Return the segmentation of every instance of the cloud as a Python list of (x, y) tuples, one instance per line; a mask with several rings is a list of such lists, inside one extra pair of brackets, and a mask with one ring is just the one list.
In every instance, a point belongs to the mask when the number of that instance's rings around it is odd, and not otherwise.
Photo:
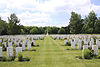
[[(49, 25), (53, 26), (51, 25), (63, 26), (63, 23), (65, 26), (65, 24), (69, 25), (67, 24), (69, 23), (65, 22), (70, 20), (66, 20), (59, 24), (56, 23), (59, 22), (57, 23), (62, 22), (57, 20), (55, 21), (52, 20), (56, 18), (54, 18), (50, 17), (53, 15), (60, 14), (62, 12), (66, 13), (67, 14), (68, 14), (73, 11), (74, 11), (82, 15), (83, 16), (88, 15), (89, 12), (93, 10), (99, 15), (100, 13), (100, 6), (98, 5), (94, 5), (96, 4), (91, 3), (91, 0), (0, 0), (0, 14), (3, 19), (7, 21), (7, 17), (9, 17), (12, 12), (13, 14), (13, 12), (17, 14), (17, 15), (21, 20), (21, 24), (26, 25), (33, 25), (42, 26)], [(58, 16), (61, 17), (63, 16)]]
[(38, 12), (34, 13), (31, 13), (27, 11), (28, 12), (25, 12), (21, 14), (18, 15), (19, 19), (20, 17), (22, 21), (20, 22), (24, 25), (29, 25), (27, 26), (31, 25), (30, 26), (38, 24), (48, 23), (49, 22), (53, 20), (51, 19), (49, 14), (42, 13)]

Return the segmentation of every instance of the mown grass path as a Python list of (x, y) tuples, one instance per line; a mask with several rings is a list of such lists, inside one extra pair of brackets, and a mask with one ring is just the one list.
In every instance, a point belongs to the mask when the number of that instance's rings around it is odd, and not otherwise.
[[(0, 67), (99, 67), (100, 65), (100, 59), (84, 60), (76, 59), (75, 56), (80, 55), (81, 55), (81, 52), (83, 51), (79, 50), (64, 50), (68, 47), (64, 46), (62, 45), (64, 45), (64, 41), (62, 40), (53, 40), (50, 36), (46, 36), (44, 40), (39, 40), (35, 41), (37, 45), (38, 44), (41, 46), (37, 47), (34, 47), (32, 48), (38, 50), (36, 51), (24, 51), (23, 53), (24, 57), (28, 56), (31, 57), (31, 61), (27, 62), (20, 62), (16, 61), (10, 62), (0, 62)], [(6, 55), (6, 53), (4, 52), (2, 53)]]

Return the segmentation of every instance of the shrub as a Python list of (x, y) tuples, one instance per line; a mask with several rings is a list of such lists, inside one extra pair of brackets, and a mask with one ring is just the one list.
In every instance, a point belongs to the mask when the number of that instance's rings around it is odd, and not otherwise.
[(84, 41), (82, 41), (82, 47), (84, 45)]
[(13, 59), (17, 58), (16, 57), (16, 53), (15, 48), (13, 54)]
[(18, 57), (18, 61), (22, 61), (23, 59), (23, 57), (22, 52), (18, 52), (18, 56), (16, 57)]
[(2, 57), (1, 59), (0, 57), (0, 61), (7, 61), (7, 58), (6, 57)]
[(67, 42), (66, 46), (67, 44), (67, 46), (71, 46), (70, 42)]
[(94, 50), (91, 50), (90, 53), (91, 58), (92, 57), (97, 56), (95, 55), (94, 54)]
[(82, 58), (86, 59), (90, 59), (91, 58), (90, 53), (91, 53), (89, 49), (84, 49), (84, 51), (82, 53)]
[(13, 48), (14, 47), (17, 45), (13, 44)]
[(7, 60), (8, 61), (12, 61), (13, 60), (12, 57), (8, 57)]

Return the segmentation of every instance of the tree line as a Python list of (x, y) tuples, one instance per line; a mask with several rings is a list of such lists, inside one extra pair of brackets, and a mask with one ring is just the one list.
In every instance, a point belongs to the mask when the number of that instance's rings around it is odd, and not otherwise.
[(0, 19), (0, 35), (12, 35), (25, 34), (46, 34), (48, 30), (49, 35), (50, 34), (66, 34), (66, 27), (62, 27), (60, 28), (55, 26), (51, 27), (50, 26), (44, 27), (30, 26), (24, 26), (20, 24), (20, 19), (16, 16), (17, 15), (13, 13), (13, 14), (10, 15), (10, 17), (8, 17), (8, 23), (5, 21), (1, 19), (1, 16)]
[(8, 17), (8, 23), (5, 21), (1, 19), (1, 16), (0, 19), (0, 35), (10, 35), (25, 34), (46, 34), (48, 32), (50, 34), (99, 34), (100, 32), (100, 17), (97, 17), (94, 11), (92, 11), (88, 14), (89, 15), (84, 17), (86, 18), (82, 19), (81, 17), (82, 16), (74, 12), (71, 12), (71, 16), (70, 21), (68, 26), (59, 28), (59, 27), (54, 26), (52, 27), (48, 26), (44, 27), (30, 26), (24, 26), (20, 24), (20, 20), (16, 15), (15, 13), (14, 15), (14, 13), (9, 16), (11, 17)]

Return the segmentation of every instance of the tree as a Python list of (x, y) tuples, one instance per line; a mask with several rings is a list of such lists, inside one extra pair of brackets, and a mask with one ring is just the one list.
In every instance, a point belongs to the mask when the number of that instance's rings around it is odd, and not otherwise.
[(54, 26), (53, 28), (52, 26), (52, 34), (57, 34), (59, 29), (60, 28), (58, 28)]
[(84, 25), (82, 30), (83, 30), (84, 33), (90, 34), (95, 33), (95, 26), (97, 19), (96, 15), (94, 11), (91, 11), (88, 16), (89, 17), (85, 17), (84, 21)]
[(69, 25), (65, 27), (66, 34), (70, 34), (70, 32)]
[(100, 34), (100, 16), (95, 23), (94, 25), (95, 29), (95, 33), (98, 34), (96, 33)]
[(44, 34), (44, 28), (42, 27), (38, 27), (38, 33), (40, 34)]
[(49, 34), (52, 34), (52, 31), (51, 27), (46, 27), (45, 29), (45, 33), (46, 35), (48, 31)]
[(38, 29), (36, 28), (32, 28), (30, 31), (31, 34), (38, 34)]
[(66, 33), (64, 28), (61, 28), (58, 30), (58, 34), (65, 34)]
[(0, 20), (0, 35), (6, 35), (7, 33), (7, 27), (8, 23), (7, 25), (6, 21), (2, 20)]
[(20, 21), (16, 15), (16, 13), (15, 15), (14, 13), (9, 16), (11, 17), (8, 17), (8, 22), (9, 20), (8, 27), (7, 33), (11, 35), (20, 34), (20, 24), (19, 23)]
[(71, 16), (69, 24), (70, 29), (70, 33), (74, 34), (78, 34), (81, 33), (83, 23), (82, 25), (82, 21), (81, 16), (74, 12), (71, 12)]
[(20, 34), (24, 34), (25, 33), (23, 29), (22, 28)]

